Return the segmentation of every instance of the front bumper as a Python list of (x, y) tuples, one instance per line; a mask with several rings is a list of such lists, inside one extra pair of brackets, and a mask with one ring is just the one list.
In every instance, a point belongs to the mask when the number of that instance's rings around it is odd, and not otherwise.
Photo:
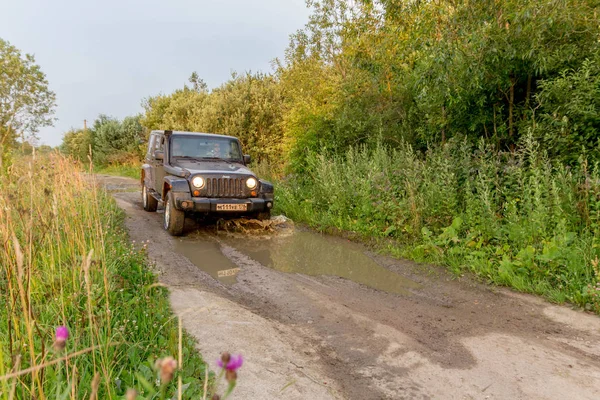
[[(175, 204), (177, 209), (185, 211), (203, 213), (236, 214), (263, 212), (271, 210), (273, 206), (273, 201), (272, 197), (247, 198), (243, 199), (227, 198), (200, 198), (182, 194), (182, 195), (175, 195)], [(246, 204), (246, 211), (225, 211), (217, 210), (217, 204)]]

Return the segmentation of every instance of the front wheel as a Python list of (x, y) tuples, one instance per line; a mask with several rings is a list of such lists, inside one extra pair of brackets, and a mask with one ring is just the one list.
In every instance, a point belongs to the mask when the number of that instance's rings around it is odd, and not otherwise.
[(185, 215), (184, 211), (178, 210), (175, 207), (175, 201), (171, 193), (172, 192), (168, 192), (165, 200), (164, 223), (164, 229), (168, 231), (171, 235), (175, 236), (179, 236), (182, 234), (185, 220)]
[(157, 210), (158, 202), (148, 191), (146, 186), (143, 183), (142, 190), (142, 198), (144, 211), (145, 210), (149, 212), (153, 212)]

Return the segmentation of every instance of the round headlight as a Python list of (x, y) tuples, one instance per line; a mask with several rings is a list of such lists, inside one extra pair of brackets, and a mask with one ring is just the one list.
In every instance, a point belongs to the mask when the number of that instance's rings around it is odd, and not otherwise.
[(246, 184), (249, 189), (255, 189), (257, 186), (257, 181), (256, 179), (251, 177), (252, 178), (247, 179)]
[(198, 176), (197, 176), (192, 179), (192, 183), (194, 187), (198, 188), (202, 188), (204, 186), (205, 182), (203, 178)]

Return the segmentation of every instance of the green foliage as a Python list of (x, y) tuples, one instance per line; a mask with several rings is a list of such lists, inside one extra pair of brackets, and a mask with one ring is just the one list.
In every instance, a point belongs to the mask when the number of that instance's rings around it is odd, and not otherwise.
[(82, 162), (87, 162), (89, 155), (94, 143), (93, 132), (89, 130), (77, 129), (79, 130), (72, 129), (64, 134), (60, 148), (63, 153), (69, 155)]
[(596, 51), (592, 58), (586, 59), (579, 68), (564, 71), (557, 77), (540, 82), (540, 90), (536, 97), (541, 107), (537, 117), (538, 124), (535, 131), (554, 157), (559, 157), (570, 163), (577, 161), (578, 156), (583, 150), (593, 159), (599, 159), (600, 155), (599, 137), (600, 127), (600, 51)]
[(71, 130), (64, 134), (61, 149), (63, 153), (69, 155), (82, 162), (88, 162), (90, 155), (97, 166), (104, 167), (124, 164), (128, 165), (138, 164), (145, 150), (146, 133), (140, 122), (141, 116), (127, 117), (121, 121), (105, 115), (100, 115), (90, 129)]
[(51, 125), (53, 121), (51, 117), (54, 112), (55, 102), (55, 94), (49, 90), (48, 83), (45, 76), (40, 67), (36, 64), (33, 56), (29, 54), (22, 55), (20, 50), (13, 46), (8, 42), (0, 38), (0, 173), (7, 164), (6, 159), (10, 149), (16, 145), (16, 139), (20, 138), (23, 143), (27, 137), (34, 136), (40, 127)]
[(141, 145), (144, 141), (146, 136), (145, 132), (140, 122), (141, 116), (127, 117), (121, 121), (101, 114), (94, 123), (92, 131), (94, 139), (93, 151), (94, 161), (100, 165), (118, 164), (140, 159), (144, 152), (145, 148)]
[(595, 286), (597, 278), (591, 263), (599, 253), (600, 226), (597, 195), (600, 191), (600, 170), (589, 168), (585, 162), (572, 168), (550, 162), (530, 135), (523, 139), (516, 153), (496, 153), (484, 142), (473, 148), (463, 139), (450, 140), (444, 147), (433, 147), (422, 157), (407, 144), (393, 150), (380, 145), (372, 150), (362, 147), (348, 150), (343, 157), (308, 154), (306, 174), (291, 176), (278, 183), (275, 191), (277, 207), (293, 219), (323, 228), (335, 228), (377, 237), (393, 237), (404, 251), (400, 254), (417, 260), (447, 264), (457, 273), (470, 270), (493, 282), (512, 286), (520, 290), (543, 294), (556, 301), (570, 301), (589, 308), (595, 303), (588, 285)]
[[(591, 91), (598, 73), (585, 61), (599, 50), (598, 2), (575, 0), (518, 1), (514, 0), (472, 2), (462, 1), (420, 2), (383, 1), (361, 2), (350, 7), (342, 0), (310, 1), (314, 13), (305, 29), (293, 35), (284, 63), (279, 64), (278, 75), (285, 90), (285, 131), (292, 150), (291, 163), (297, 172), (303, 165), (297, 159), (307, 149), (320, 152), (324, 149), (343, 155), (349, 145), (365, 143), (372, 147), (379, 141), (393, 146), (404, 141), (424, 151), (430, 143), (443, 143), (453, 136), (467, 136), (472, 143), (483, 137), (492, 140), (498, 150), (512, 149), (529, 130), (535, 128), (534, 111), (538, 110), (543, 100), (553, 107), (547, 96), (537, 96), (541, 89), (550, 92), (550, 82), (572, 69), (593, 76), (585, 86), (580, 81), (563, 95), (582, 99), (569, 110), (571, 126), (589, 125), (589, 119), (581, 114), (593, 104)], [(574, 128), (565, 136), (574, 136), (573, 141), (588, 148), (596, 146), (597, 129), (587, 129), (586, 134)], [(593, 137), (578, 140), (579, 134)]]
[(193, 75), (190, 79), (194, 86), (193, 90), (185, 87), (168, 96), (161, 95), (144, 100), (146, 112), (142, 124), (151, 129), (167, 129), (227, 134), (241, 138), (245, 151), (258, 161), (273, 161), (278, 159), (282, 152), (281, 106), (282, 102), (279, 84), (273, 76), (258, 73), (254, 74), (247, 73), (242, 75), (233, 74), (232, 79), (209, 93), (204, 82), (197, 83), (198, 77)]

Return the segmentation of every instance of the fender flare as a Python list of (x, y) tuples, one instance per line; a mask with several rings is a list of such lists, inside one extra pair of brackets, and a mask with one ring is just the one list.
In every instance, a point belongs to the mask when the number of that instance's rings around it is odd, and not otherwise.
[(190, 188), (189, 183), (187, 179), (174, 176), (167, 176), (164, 178), (164, 182), (161, 194), (162, 198), (165, 199), (167, 192), (172, 191), (172, 192), (185, 193), (190, 194)]
[(271, 193), (271, 195), (274, 191), (274, 185), (271, 183), (265, 180), (261, 180), (263, 179), (259, 180), (260, 184), (260, 193), (264, 194), (269, 193)]

